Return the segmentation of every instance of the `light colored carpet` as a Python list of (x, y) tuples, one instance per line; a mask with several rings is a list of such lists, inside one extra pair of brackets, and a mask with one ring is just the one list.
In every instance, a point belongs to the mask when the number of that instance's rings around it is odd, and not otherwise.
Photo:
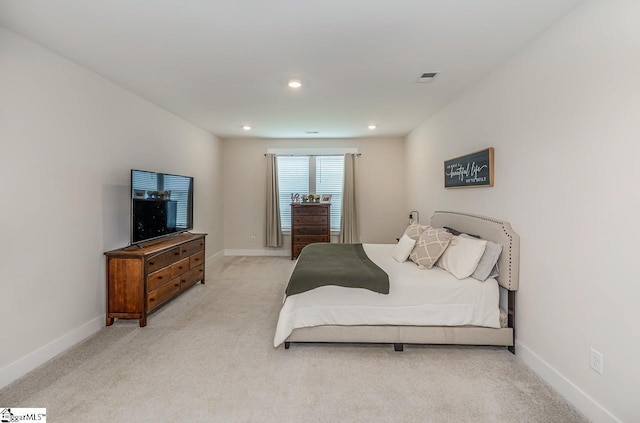
[(405, 346), (405, 352), (394, 352), (391, 345), (295, 344), (288, 350), (273, 348), (272, 341), (283, 292), (293, 263), (283, 257), (228, 257), (208, 266), (206, 285), (198, 284), (149, 318), (147, 327), (139, 328), (136, 321), (119, 321), (0, 391), (0, 405), (7, 407), (46, 407), (50, 422), (105, 422), (110, 421), (175, 422), (378, 422), (583, 422), (588, 421), (515, 357), (502, 348), (484, 347)]

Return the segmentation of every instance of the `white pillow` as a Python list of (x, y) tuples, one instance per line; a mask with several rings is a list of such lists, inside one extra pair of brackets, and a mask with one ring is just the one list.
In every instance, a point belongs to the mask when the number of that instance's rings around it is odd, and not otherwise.
[(417, 241), (413, 239), (406, 234), (404, 234), (400, 239), (393, 252), (392, 257), (397, 261), (401, 263), (405, 262), (409, 256), (414, 247)]
[[(488, 278), (496, 278), (499, 274), (498, 260), (504, 247), (500, 244), (489, 241), (487, 241), (486, 249), (475, 270), (471, 276), (475, 279), (482, 281), (484, 281)], [(468, 234), (462, 234), (459, 236), (466, 238), (471, 238)]]
[(487, 241), (477, 239), (465, 238), (458, 236), (454, 236), (449, 245), (438, 261), (438, 266), (448, 271), (458, 279), (463, 279), (472, 275), (476, 268), (486, 249)]

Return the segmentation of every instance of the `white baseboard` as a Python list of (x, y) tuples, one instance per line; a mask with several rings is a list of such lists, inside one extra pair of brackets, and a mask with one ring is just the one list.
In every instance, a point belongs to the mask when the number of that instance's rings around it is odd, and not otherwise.
[(588, 418), (595, 423), (623, 423), (619, 419), (563, 375), (529, 348), (516, 340), (516, 347), (517, 357), (519, 358), (563, 396), (568, 401)]
[(225, 255), (225, 250), (221, 250), (205, 259), (207, 260), (204, 261), (208, 264), (208, 263), (212, 263), (224, 257)]
[(265, 248), (261, 249), (224, 249), (224, 256), (290, 256), (290, 251), (283, 249), (272, 249)]
[(105, 327), (105, 315), (102, 315), (65, 334), (8, 365), (0, 370), (0, 388), (4, 387), (28, 373), (69, 348)]

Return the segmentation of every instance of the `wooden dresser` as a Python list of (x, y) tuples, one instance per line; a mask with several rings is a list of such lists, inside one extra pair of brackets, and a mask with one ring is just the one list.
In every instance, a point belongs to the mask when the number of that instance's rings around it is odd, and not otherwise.
[(330, 242), (330, 203), (291, 203), (291, 210), (292, 227), (291, 234), (292, 238), (291, 247), (291, 260), (297, 258), (303, 248), (309, 244), (319, 242)]
[(114, 318), (131, 319), (139, 319), (140, 328), (146, 326), (147, 315), (183, 292), (198, 281), (205, 283), (205, 234), (194, 234), (184, 233), (165, 238), (160, 241), (153, 241), (116, 250), (105, 252), (107, 259), (107, 309), (106, 322), (107, 326), (113, 325)]

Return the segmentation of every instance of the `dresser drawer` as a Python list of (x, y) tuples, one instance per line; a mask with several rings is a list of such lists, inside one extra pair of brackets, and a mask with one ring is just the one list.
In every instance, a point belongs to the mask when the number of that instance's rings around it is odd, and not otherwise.
[(190, 257), (188, 257), (179, 261), (172, 265), (171, 266), (171, 277), (174, 278), (182, 274), (190, 269), (189, 258)]
[(328, 216), (294, 216), (294, 224), (299, 225), (327, 225), (328, 220)]
[(323, 242), (329, 242), (329, 236), (325, 235), (297, 235), (293, 237), (293, 243), (296, 244), (303, 244), (305, 245), (310, 243)]
[(146, 259), (147, 267), (147, 272), (151, 273), (162, 268), (167, 266), (175, 261), (180, 255), (180, 247), (176, 247), (169, 250), (160, 254), (150, 257)]
[(195, 253), (204, 250), (205, 244), (204, 238), (197, 240), (191, 241), (182, 245), (181, 248), (181, 254), (183, 258), (190, 256)]
[(171, 267), (168, 266), (152, 273), (147, 276), (147, 291), (149, 292), (154, 290), (170, 281), (172, 277), (171, 274)]
[(168, 283), (148, 293), (147, 298), (147, 309), (150, 310), (160, 305), (169, 299), (180, 290), (180, 280), (181, 279), (177, 278), (172, 280)]
[(292, 256), (295, 257), (299, 256), (302, 250), (306, 245), (299, 244), (297, 245), (293, 245), (292, 248)]
[(295, 234), (294, 236), (303, 235), (323, 235), (328, 236), (328, 231), (326, 225), (316, 225), (314, 226), (308, 226), (296, 227), (294, 228)]
[(191, 256), (189, 259), (190, 263), (190, 269), (192, 269), (204, 263), (204, 252), (200, 252)]
[(303, 215), (328, 215), (328, 207), (324, 206), (304, 205), (305, 206), (294, 207), (293, 212), (294, 216)]
[(204, 273), (204, 265), (201, 265), (187, 272), (180, 277), (180, 289), (184, 289), (192, 285), (198, 281), (202, 280)]

